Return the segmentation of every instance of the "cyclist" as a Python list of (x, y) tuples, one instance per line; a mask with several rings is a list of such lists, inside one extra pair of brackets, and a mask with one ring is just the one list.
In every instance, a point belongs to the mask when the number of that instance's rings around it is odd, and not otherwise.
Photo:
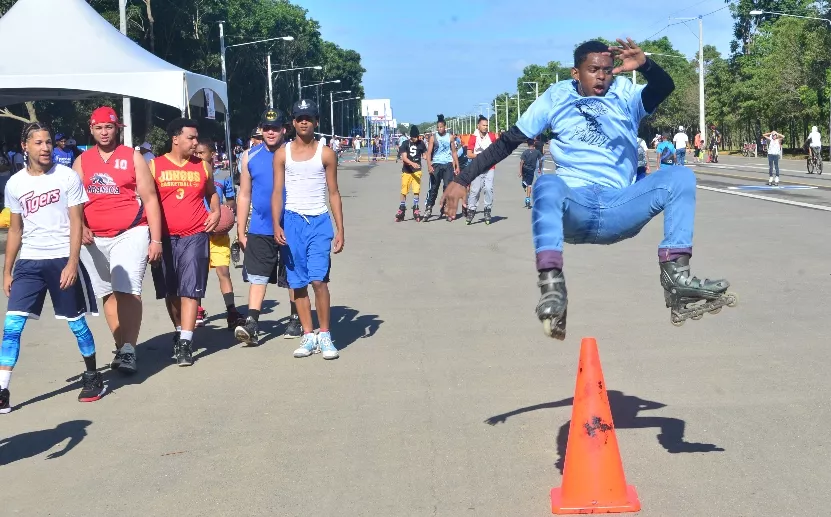
[(809, 146), (810, 159), (816, 159), (818, 162), (821, 161), (821, 135), (819, 131), (817, 126), (812, 126), (812, 130), (805, 142), (804, 146)]

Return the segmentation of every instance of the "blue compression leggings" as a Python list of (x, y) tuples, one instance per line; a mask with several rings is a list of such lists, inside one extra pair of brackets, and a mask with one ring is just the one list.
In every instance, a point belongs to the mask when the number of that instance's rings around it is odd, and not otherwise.
[[(27, 320), (27, 316), (7, 314), (5, 318), (2, 345), (0, 348), (0, 366), (9, 368), (13, 368), (17, 363), (19, 356), (21, 335)], [(84, 317), (68, 322), (69, 326), (76, 338), (79, 349), (83, 357), (89, 357), (95, 354), (95, 345), (93, 337)]]

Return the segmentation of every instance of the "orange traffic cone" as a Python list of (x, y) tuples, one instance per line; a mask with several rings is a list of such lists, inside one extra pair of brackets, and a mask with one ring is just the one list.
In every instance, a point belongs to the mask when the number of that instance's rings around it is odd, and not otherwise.
[(562, 486), (551, 490), (552, 513), (557, 514), (582, 514), (638, 512), (641, 507), (635, 488), (627, 485), (617, 442), (595, 338), (583, 338), (581, 348), (571, 421), (566, 452)]

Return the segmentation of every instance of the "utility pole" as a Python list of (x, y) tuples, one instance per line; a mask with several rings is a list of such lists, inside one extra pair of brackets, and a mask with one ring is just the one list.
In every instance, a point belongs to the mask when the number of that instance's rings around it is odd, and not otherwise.
[(704, 78), (704, 66), (703, 43), (703, 20), (701, 15), (698, 16), (699, 26), (699, 120), (701, 139), (701, 143), (702, 149), (706, 149), (705, 105)]

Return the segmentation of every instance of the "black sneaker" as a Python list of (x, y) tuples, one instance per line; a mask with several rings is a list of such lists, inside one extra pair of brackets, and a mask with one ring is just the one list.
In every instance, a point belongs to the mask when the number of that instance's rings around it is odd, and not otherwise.
[(258, 346), (258, 323), (251, 317), (247, 317), (243, 325), (237, 326), (234, 331), (234, 336), (237, 341), (248, 346)]
[(228, 326), (228, 330), (234, 331), (236, 327), (240, 326), (245, 324), (245, 319), (237, 310), (232, 310), (227, 313), (226, 320)]
[(176, 361), (177, 359), (177, 365), (181, 367), (185, 366), (189, 366), (193, 364), (192, 351), (192, 342), (189, 340), (180, 340), (178, 343), (178, 347)]
[(172, 359), (177, 359), (178, 355), (178, 350), (180, 338), (180, 331), (175, 331), (173, 337)]
[(299, 338), (302, 334), (302, 327), (299, 320), (299, 316), (295, 314), (290, 316), (289, 324), (288, 322), (283, 338), (288, 339)]
[(81, 378), (83, 386), (78, 396), (79, 402), (91, 402), (99, 400), (106, 392), (106, 386), (103, 382), (103, 378), (100, 372), (94, 371), (87, 371), (82, 374)]
[(113, 351), (114, 357), (110, 364), (110, 369), (114, 371), (117, 370), (120, 364), (121, 360), (120, 350), (119, 350), (116, 345), (116, 349)]
[(10, 394), (9, 390), (4, 388), (5, 389), (0, 390), (0, 414), (6, 414), (11, 412), (10, 398)]
[(137, 363), (135, 349), (131, 344), (124, 344), (120, 350), (116, 354), (116, 360), (113, 361), (114, 364), (118, 359), (119, 363), (115, 368), (119, 371), (126, 374), (134, 374), (137, 370)]

